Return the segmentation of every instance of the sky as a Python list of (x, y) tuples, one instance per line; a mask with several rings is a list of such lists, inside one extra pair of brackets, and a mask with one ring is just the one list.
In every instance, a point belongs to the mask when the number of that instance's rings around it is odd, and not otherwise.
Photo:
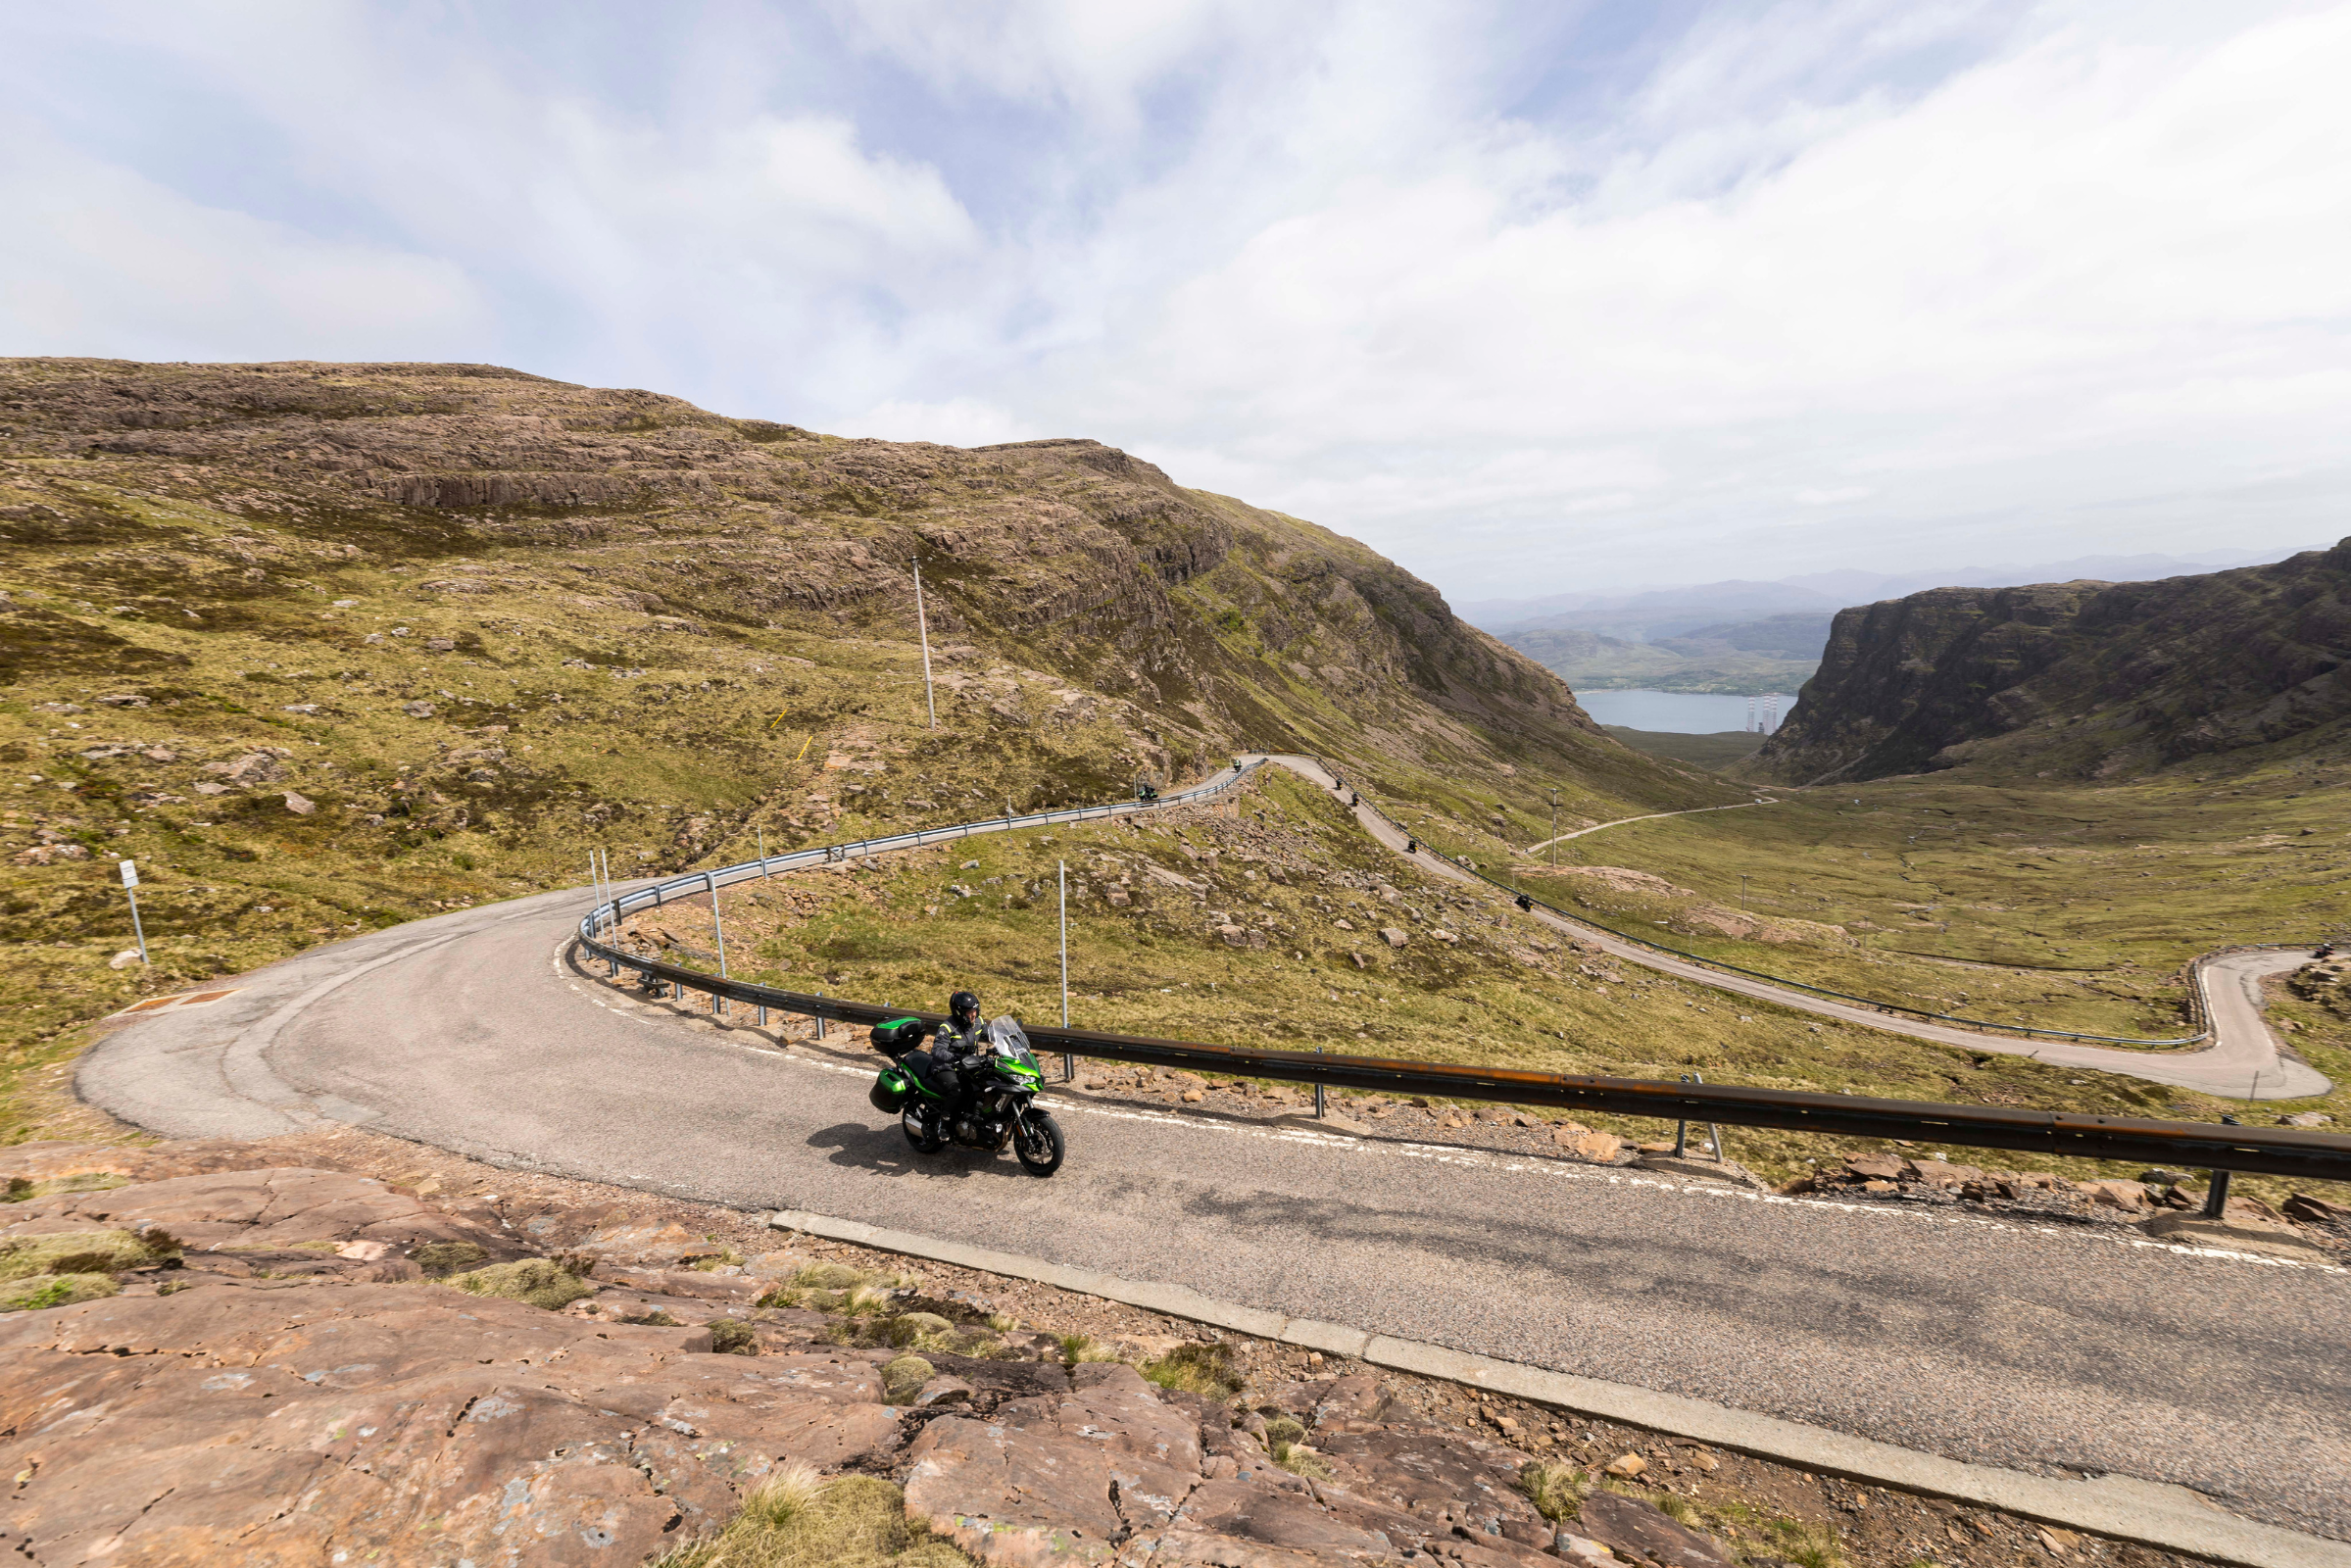
[(2352, 30), (2343, 5), (1802, 0), (1798, 3), (1265, 4), (1256, 0), (863, 0), (859, 3), (112, 3), (0, 4), (0, 353), (199, 360), (484, 361), (847, 435), (968, 444), (1090, 435), (1153, 461), (1179, 481), (1309, 518), (1366, 542), (1461, 600), (2094, 554), (2310, 548), (2342, 535), (2352, 481), (2347, 348)]

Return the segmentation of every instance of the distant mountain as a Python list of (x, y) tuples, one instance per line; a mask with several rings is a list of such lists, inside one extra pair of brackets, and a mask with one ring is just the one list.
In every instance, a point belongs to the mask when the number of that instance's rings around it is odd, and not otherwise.
[(2139, 583), (2068, 582), (1998, 588), (1943, 587), (1838, 612), (1819, 670), (1781, 728), (1739, 773), (1787, 783), (1858, 780), (1970, 764), (2074, 777), (2111, 777), (2198, 757), (2282, 742), (2341, 749), (2352, 705), (2346, 667), (2348, 545), (2276, 564)]
[(1826, 611), (1812, 611), (1701, 628), (1683, 635), (1659, 639), (1656, 645), (1693, 659), (1721, 658), (1728, 654), (1758, 654), (1789, 660), (1817, 661), (1828, 639), (1835, 614)]
[(1564, 594), (1537, 598), (1468, 602), (1456, 608), (1462, 618), (1496, 635), (1524, 629), (1581, 629), (1638, 642), (1677, 636), (1711, 626), (1803, 611), (1829, 611), (1937, 587), (1994, 587), (2089, 579), (2110, 582), (2145, 581), (2277, 560), (2277, 552), (2218, 551), (2194, 555), (2088, 556), (2029, 565), (1974, 566), (1892, 573), (1846, 569), (1797, 575), (1771, 581), (1732, 580), (1613, 595)]

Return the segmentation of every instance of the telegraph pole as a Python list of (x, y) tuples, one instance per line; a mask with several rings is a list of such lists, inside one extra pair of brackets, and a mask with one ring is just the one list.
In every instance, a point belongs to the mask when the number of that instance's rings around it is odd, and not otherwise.
[(913, 576), (918, 615), (918, 633), (921, 643), (928, 727), (936, 730), (936, 710), (933, 693), (932, 670), (927, 635), (927, 622), (918, 558), (913, 563)]
[(1550, 790), (1551, 821), (1551, 838), (1549, 846), (1551, 853), (1551, 864), (1556, 870), (1558, 833), (1557, 824), (1558, 788), (1554, 785)]

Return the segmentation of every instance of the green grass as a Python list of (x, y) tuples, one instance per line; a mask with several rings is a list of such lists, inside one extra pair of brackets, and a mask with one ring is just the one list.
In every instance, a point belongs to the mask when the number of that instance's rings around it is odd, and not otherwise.
[(889, 1482), (870, 1477), (821, 1478), (802, 1464), (783, 1465), (748, 1494), (740, 1514), (715, 1536), (677, 1547), (658, 1558), (653, 1568), (969, 1568), (971, 1559), (907, 1517), (903, 1493)]
[[(2237, 942), (2313, 941), (2343, 925), (2347, 800), (2342, 767), (2279, 764), (2205, 784), (2186, 774), (2107, 787), (1986, 784), (1942, 774), (1822, 791), (1775, 791), (1779, 805), (1629, 824), (1558, 846), (1562, 865), (1619, 866), (1656, 874), (1685, 892), (1671, 897), (1611, 889), (1593, 879), (1522, 866), (1520, 876), (1554, 902), (1635, 934), (1750, 967), (1899, 1004), (2015, 1024), (2128, 1037), (2165, 1038), (2188, 1033), (2183, 964), (2203, 951)], [(1780, 923), (1793, 941), (1743, 940), (1710, 928), (1704, 907)]]
[(1766, 739), (1763, 735), (1739, 731), (1706, 733), (1648, 732), (1607, 724), (1606, 732), (1635, 750), (1711, 769), (1722, 769), (1756, 753)]
[(1141, 1364), (1139, 1370), (1146, 1380), (1161, 1388), (1198, 1395), (1213, 1401), (1222, 1401), (1241, 1390), (1245, 1380), (1235, 1367), (1231, 1348), (1222, 1342), (1179, 1346), (1166, 1355)]
[(574, 1300), (594, 1294), (595, 1288), (544, 1258), (528, 1258), (497, 1264), (450, 1276), (444, 1283), (472, 1295), (519, 1301), (548, 1310), (557, 1310)]
[(106, 1274), (154, 1266), (179, 1254), (179, 1243), (161, 1230), (134, 1231), (115, 1230), (48, 1233), (0, 1239), (0, 1281), (13, 1281), (40, 1275)]

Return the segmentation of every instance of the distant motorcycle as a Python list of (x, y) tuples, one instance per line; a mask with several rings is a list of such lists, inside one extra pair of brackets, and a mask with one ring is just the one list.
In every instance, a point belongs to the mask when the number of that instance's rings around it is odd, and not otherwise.
[(1043, 1071), (1017, 1019), (1005, 1015), (988, 1024), (988, 1050), (960, 1058), (954, 1069), (967, 1085), (960, 1107), (952, 1111), (946, 1097), (911, 1057), (926, 1031), (920, 1020), (903, 1017), (874, 1027), (873, 1046), (891, 1058), (869, 1091), (869, 1102), (885, 1113), (899, 1116), (906, 1140), (918, 1152), (933, 1153), (949, 1144), (1000, 1152), (1009, 1145), (1024, 1169), (1040, 1177), (1053, 1175), (1064, 1159), (1064, 1135), (1050, 1113), (1032, 1103), (1043, 1087)]

